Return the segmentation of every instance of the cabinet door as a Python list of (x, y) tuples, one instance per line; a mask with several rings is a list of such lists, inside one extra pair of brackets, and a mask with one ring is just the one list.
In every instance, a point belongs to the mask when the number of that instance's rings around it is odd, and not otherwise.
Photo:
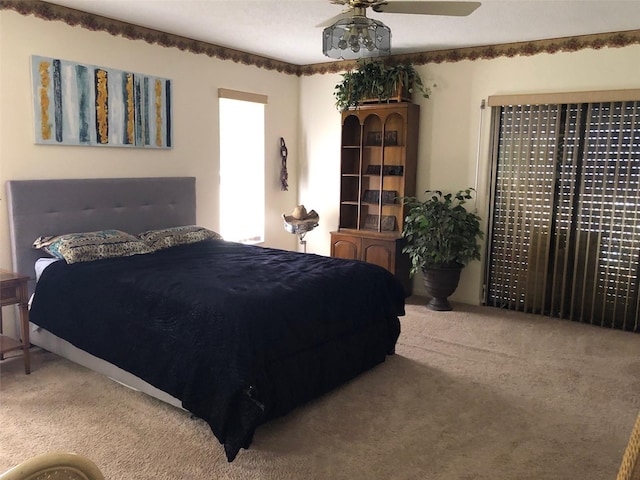
[(331, 234), (331, 256), (339, 258), (356, 260), (360, 259), (361, 238), (344, 235)]
[(359, 116), (345, 113), (343, 116), (342, 137), (341, 158), (341, 174), (340, 207), (339, 228), (356, 229), (360, 229), (359, 222), (360, 184), (361, 172), (361, 126)]
[(382, 267), (395, 274), (395, 256), (396, 242), (393, 240), (387, 240), (368, 238), (362, 238), (362, 260)]

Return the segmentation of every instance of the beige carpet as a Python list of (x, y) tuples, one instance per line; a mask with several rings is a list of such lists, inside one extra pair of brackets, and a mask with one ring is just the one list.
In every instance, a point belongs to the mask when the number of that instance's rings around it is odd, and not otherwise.
[(221, 448), (204, 422), (51, 354), (34, 349), (32, 375), (24, 376), (20, 359), (9, 359), (0, 365), (0, 472), (37, 453), (53, 450), (75, 451), (91, 457), (110, 480), (155, 479), (380, 479), (505, 480), (546, 479), (614, 480), (632, 427), (640, 406), (640, 335), (489, 308), (456, 304), (454, 312), (430, 312), (421, 305), (422, 299), (411, 298), (396, 355), (350, 383), (287, 416), (260, 427), (250, 449), (242, 451), (232, 464), (227, 464)]

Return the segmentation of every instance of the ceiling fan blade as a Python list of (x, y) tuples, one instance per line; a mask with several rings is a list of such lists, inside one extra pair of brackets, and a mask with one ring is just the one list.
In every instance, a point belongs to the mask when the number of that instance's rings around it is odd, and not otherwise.
[(413, 14), (437, 15), (458, 16), (467, 16), (474, 12), (481, 4), (481, 2), (467, 1), (389, 1), (376, 4), (371, 7), (375, 12)]

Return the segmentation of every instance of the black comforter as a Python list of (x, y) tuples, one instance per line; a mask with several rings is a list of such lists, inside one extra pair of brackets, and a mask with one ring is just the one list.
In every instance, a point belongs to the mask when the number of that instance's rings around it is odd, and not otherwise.
[(393, 350), (400, 331), (398, 316), (404, 314), (404, 298), (401, 284), (386, 270), (367, 263), (218, 241), (209, 241), (172, 248), (144, 255), (71, 264), (56, 262), (43, 272), (32, 304), (31, 321), (76, 346), (114, 364), (181, 400), (184, 408), (206, 421), (223, 445), (229, 461), (250, 444), (256, 427), (327, 391), (379, 363)]

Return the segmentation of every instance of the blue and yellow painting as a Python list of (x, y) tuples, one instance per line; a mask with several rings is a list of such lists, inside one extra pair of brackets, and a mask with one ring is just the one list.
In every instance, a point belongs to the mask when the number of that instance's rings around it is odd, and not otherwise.
[(32, 70), (36, 144), (103, 146), (149, 148), (172, 148), (171, 99), (171, 81), (163, 78), (39, 56), (32, 56)]

